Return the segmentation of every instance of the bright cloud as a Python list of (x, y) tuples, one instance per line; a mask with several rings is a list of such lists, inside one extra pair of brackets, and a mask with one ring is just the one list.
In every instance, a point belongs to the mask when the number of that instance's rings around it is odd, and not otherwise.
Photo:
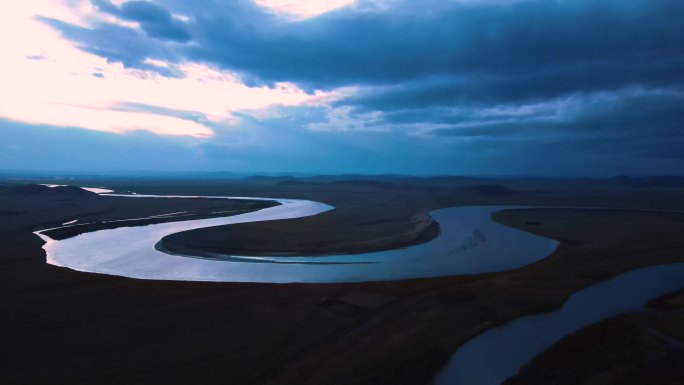
[[(238, 120), (231, 114), (236, 111), (267, 109), (274, 106), (293, 106), (313, 104), (331, 97), (330, 93), (307, 93), (291, 83), (281, 82), (272, 86), (248, 87), (233, 73), (212, 68), (206, 65), (190, 62), (174, 65), (158, 60), (149, 60), (149, 66), (168, 67), (182, 76), (173, 78), (142, 70), (131, 69), (79, 49), (36, 18), (49, 17), (88, 27), (88, 23), (100, 20), (128, 24), (109, 15), (98, 14), (88, 0), (67, 6), (63, 1), (40, 1), (5, 3), (0, 12), (0, 47), (3, 51), (3, 70), (0, 74), (0, 117), (25, 123), (75, 127), (119, 133), (134, 130), (146, 130), (162, 135), (175, 135), (205, 137), (213, 135), (211, 124), (232, 124)], [(190, 113), (203, 119), (193, 119), (181, 114), (169, 114), (160, 111), (174, 111)], [(126, 108), (131, 105), (142, 105), (151, 107), (146, 110)]]
[(321, 14), (353, 4), (356, 0), (255, 0), (255, 3), (261, 6), (269, 9), (275, 12), (299, 19), (303, 19), (317, 16)]

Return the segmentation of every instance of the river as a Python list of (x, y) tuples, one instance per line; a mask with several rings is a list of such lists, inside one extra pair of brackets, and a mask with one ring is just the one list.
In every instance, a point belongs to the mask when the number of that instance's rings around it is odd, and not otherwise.
[[(45, 242), (48, 263), (80, 271), (106, 274), (143, 279), (166, 280), (284, 283), (293, 282), (350, 282), (392, 280), (495, 272), (520, 267), (542, 259), (554, 251), (559, 242), (493, 222), (490, 216), (493, 212), (517, 207), (503, 206), (482, 206), (446, 208), (433, 211), (431, 215), (440, 225), (440, 235), (427, 243), (393, 250), (360, 254), (313, 257), (264, 257), (224, 256), (219, 260), (169, 254), (155, 249), (155, 244), (165, 236), (182, 231), (229, 224), (302, 217), (318, 214), (335, 208), (322, 203), (304, 200), (284, 199), (274, 199), (281, 205), (244, 214), (226, 217), (162, 223), (143, 226), (106, 229), (82, 234), (59, 241), (51, 239), (40, 231), (36, 232)], [(131, 198), (198, 198), (180, 196), (125, 195)], [(229, 199), (266, 199), (242, 197), (205, 197)]]
[(457, 350), (446, 367), (436, 380), (435, 385), (499, 385), (508, 378), (516, 374), (521, 367), (563, 337), (583, 327), (621, 313), (641, 310), (649, 300), (684, 287), (684, 262), (643, 268), (627, 272), (596, 284), (575, 293), (556, 311), (539, 315), (521, 317), (503, 326), (491, 329), (468, 341)]

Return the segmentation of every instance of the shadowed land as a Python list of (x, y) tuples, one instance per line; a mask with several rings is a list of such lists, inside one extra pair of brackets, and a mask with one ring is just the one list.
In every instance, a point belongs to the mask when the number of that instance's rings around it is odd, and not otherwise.
[[(45, 264), (41, 241), (29, 231), (86, 217), (95, 220), (123, 219), (188, 210), (214, 210), (212, 200), (162, 199), (154, 201), (112, 197), (26, 200), (23, 205), (1, 198), (0, 211), (17, 220), (1, 221), (0, 296), (6, 310), (2, 313), (0, 379), (3, 383), (126, 384), (172, 383), (309, 384), (428, 384), (460, 344), (487, 329), (523, 315), (556, 309), (573, 292), (611, 276), (643, 266), (684, 261), (684, 214), (601, 210), (541, 209), (505, 211), (494, 216), (498, 222), (561, 240), (558, 251), (542, 261), (514, 271), (475, 276), (350, 284), (254, 284), (146, 281), (77, 272)], [(429, 189), (419, 184), (411, 188), (346, 185), (342, 183), (300, 186), (259, 183), (248, 184), (141, 182), (118, 185), (140, 193), (230, 195), (313, 199), (347, 210), (348, 220), (356, 222), (368, 221), (374, 205), (384, 203), (388, 209), (387, 218), (397, 217), (395, 207), (415, 204), (412, 216), (439, 207), (473, 204), (522, 204), (598, 206), (669, 209), (684, 209), (683, 188), (675, 186), (627, 186), (604, 181), (497, 181), (517, 193), (494, 196), (464, 186), (487, 184), (471, 180), (450, 185), (435, 180)], [(330, 224), (345, 226), (341, 219)], [(349, 241), (363, 239), (355, 234)]]
[[(258, 177), (258, 183), (213, 183), (188, 184), (181, 187), (184, 194), (200, 194), (199, 184), (206, 192), (234, 195), (307, 199), (321, 202), (334, 206), (334, 210), (316, 216), (287, 220), (240, 224), (198, 229), (174, 234), (164, 238), (159, 246), (171, 252), (196, 255), (218, 254), (233, 255), (303, 255), (307, 256), (364, 253), (414, 245), (431, 240), (439, 234), (439, 224), (431, 220), (429, 212), (439, 208), (470, 205), (590, 206), (598, 207), (668, 209), (684, 209), (677, 184), (669, 179), (652, 181), (648, 180), (551, 180), (523, 179), (499, 180), (455, 177), (412, 178), (394, 176), (378, 180), (336, 180), (332, 177), (317, 177), (305, 179)], [(166, 185), (141, 186), (142, 191), (165, 191)]]
[(649, 302), (647, 311), (623, 314), (584, 328), (564, 338), (521, 369), (519, 375), (508, 380), (505, 385), (554, 385), (592, 383), (610, 385), (635, 384), (680, 384), (684, 375), (684, 350), (682, 346), (684, 339), (684, 289)]

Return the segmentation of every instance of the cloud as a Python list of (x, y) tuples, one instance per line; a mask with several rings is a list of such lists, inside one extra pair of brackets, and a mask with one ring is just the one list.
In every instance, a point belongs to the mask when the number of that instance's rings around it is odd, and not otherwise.
[(111, 63), (121, 63), (124, 67), (153, 72), (166, 77), (177, 77), (177, 73), (168, 68), (150, 65), (146, 58), (152, 58), (179, 62), (180, 58), (171, 48), (161, 44), (155, 44), (155, 39), (151, 39), (133, 28), (116, 24), (97, 21), (94, 27), (90, 28), (64, 22), (60, 20), (44, 17), (38, 17), (39, 20), (59, 31), (63, 38), (73, 41), (78, 47), (84, 51), (100, 57)]
[[(513, 128), (515, 123), (541, 123), (554, 117), (489, 117), (489, 123), (475, 115), (500, 108), (549, 107), (549, 100), (566, 100), (574, 95), (613, 92), (631, 88), (680, 90), (684, 85), (684, 58), (681, 54), (684, 32), (678, 23), (684, 15), (684, 3), (673, 1), (632, 0), (627, 2), (563, 1), (477, 1), (455, 2), (429, 1), (418, 4), (408, 1), (362, 2), (303, 20), (284, 20), (251, 2), (245, 1), (218, 4), (210, 1), (187, 3), (173, 0), (158, 3), (189, 16), (188, 28), (193, 32), (193, 46), (154, 45), (148, 52), (123, 49), (104, 56), (146, 69), (144, 59), (153, 56), (162, 57), (171, 62), (187, 60), (203, 62), (236, 72), (249, 84), (271, 84), (277, 81), (290, 81), (307, 90), (352, 86), (354, 90), (332, 101), (324, 117), (304, 126), (317, 131), (392, 131), (423, 134), (451, 126), (467, 127), (471, 135), (486, 123)], [(86, 49), (93, 49), (84, 39), (76, 39)], [(95, 28), (89, 32), (97, 36), (101, 29)], [(124, 52), (125, 58), (118, 58), (117, 52)]]
[[(0, 118), (39, 125), (81, 128), (119, 133), (144, 130), (161, 135), (211, 137), (217, 130), (228, 129), (239, 121), (234, 114), (245, 109), (257, 110), (282, 105), (301, 105), (328, 97), (329, 93), (308, 93), (290, 83), (276, 83), (271, 86), (246, 86), (234, 73), (191, 62), (174, 63), (175, 52), (165, 43), (173, 45), (179, 43), (150, 37), (143, 29), (145, 23), (163, 24), (171, 18), (173, 23), (179, 22), (176, 17), (154, 5), (127, 2), (118, 7), (108, 2), (99, 1), (96, 8), (88, 2), (75, 0), (64, 3), (50, 1), (25, 3), (5, 9), (0, 15), (0, 45), (3, 49), (3, 69), (0, 73)], [(113, 15), (126, 15), (124, 20), (116, 19)], [(129, 23), (135, 19), (141, 27)], [(201, 121), (190, 116), (202, 116)], [(122, 46), (128, 47), (125, 51), (118, 50)], [(147, 48), (156, 47), (154, 53)]]
[(123, 3), (120, 8), (116, 6), (107, 0), (96, 0), (92, 2), (99, 9), (105, 12), (129, 21), (138, 22), (140, 26), (149, 36), (164, 40), (169, 40), (184, 43), (191, 39), (190, 35), (182, 21), (173, 18), (171, 14), (165, 9), (149, 1), (128, 1)]
[(30, 60), (41, 61), (48, 59), (45, 56), (41, 55), (27, 55), (26, 58)]
[(646, 90), (638, 88), (622, 90), (618, 92), (576, 95), (562, 100), (549, 101), (544, 108), (529, 109), (530, 114), (522, 115), (506, 113), (505, 108), (500, 116), (468, 116), (460, 124), (446, 125), (429, 133), (446, 138), (478, 137), (483, 141), (512, 141), (523, 142), (529, 148), (548, 146), (549, 149), (572, 149), (577, 155), (610, 158), (624, 158), (632, 161), (663, 161), (669, 159), (684, 160), (684, 133), (682, 125), (684, 121), (684, 93), (665, 90)]
[[(294, 12), (284, 2), (239, 0), (229, 2), (169, 0), (147, 1), (70, 0), (39, 14), (32, 22), (42, 25), (41, 39), (27, 32), (21, 44), (4, 37), (12, 45), (8, 69), (0, 78), (14, 93), (0, 93), (0, 117), (37, 124), (75, 126), (129, 134), (140, 128), (160, 134), (194, 135), (204, 141), (192, 150), (220, 164), (266, 169), (271, 167), (312, 169), (316, 165), (329, 171), (483, 173), (623, 173), (622, 167), (639, 172), (673, 170), (684, 168), (683, 134), (684, 48), (684, 2), (672, 0), (595, 1), (591, 0), (472, 0), (452, 1), (366, 0), (334, 2), (333, 6)], [(32, 111), (55, 112), (35, 121)], [(17, 30), (11, 22), (17, 17), (6, 16), (3, 20)], [(112, 120), (126, 123), (114, 126)]]
[(30, 125), (0, 119), (0, 162), (3, 170), (22, 170), (56, 172), (83, 172), (96, 173), (152, 171), (168, 170), (183, 171), (196, 169), (202, 165), (197, 162), (198, 151), (195, 146), (198, 139), (160, 136), (142, 131), (130, 132), (119, 135), (109, 133), (70, 128), (57, 128), (53, 126)]
[[(313, 88), (328, 88), (358, 84), (393, 84), (433, 77), (457, 77), (471, 84), (479, 79), (491, 83), (501, 79), (515, 82), (515, 78), (546, 82), (548, 88), (563, 88), (576, 83), (578, 87), (589, 86), (598, 81), (618, 84), (667, 80), (671, 75), (681, 80), (682, 57), (679, 52), (684, 40), (684, 33), (678, 24), (684, 14), (684, 4), (676, 1), (633, 0), (626, 2), (565, 1), (471, 2), (466, 3), (435, 1), (424, 2), (396, 1), (382, 8), (348, 7), (297, 22), (285, 21), (250, 2), (242, 1), (219, 4), (209, 1), (184, 2), (168, 0), (159, 2), (171, 9), (181, 9), (190, 16), (189, 25), (196, 43), (191, 47), (175, 47), (175, 54), (186, 59), (204, 61), (235, 71), (262, 82), (290, 81)], [(118, 61), (127, 50), (122, 44), (118, 53), (107, 57)], [(140, 63), (144, 53), (133, 52), (125, 55), (137, 57)], [(157, 51), (149, 41), (151, 53)]]
[(255, 3), (276, 13), (295, 20), (301, 20), (317, 16), (336, 9), (351, 5), (356, 0), (328, 0), (324, 1), (316, 0), (255, 0)]

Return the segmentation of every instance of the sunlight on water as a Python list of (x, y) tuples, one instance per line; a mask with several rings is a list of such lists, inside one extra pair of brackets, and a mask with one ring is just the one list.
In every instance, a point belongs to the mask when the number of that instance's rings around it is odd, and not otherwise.
[(440, 223), (441, 235), (432, 241), (407, 248), (362, 254), (315, 257), (252, 257), (230, 256), (224, 260), (202, 259), (164, 253), (155, 249), (155, 244), (166, 235), (198, 228), (238, 223), (302, 217), (319, 214), (334, 208), (323, 203), (301, 200), (279, 199), (281, 205), (235, 216), (165, 223), (136, 227), (123, 227), (86, 233), (57, 242), (37, 232), (46, 242), (47, 263), (81, 271), (102, 273), (144, 279), (206, 281), (253, 282), (350, 282), (403, 279), (481, 273), (505, 270), (526, 265), (543, 258), (555, 250), (557, 241), (537, 236), (493, 222), (490, 216), (492, 212), (510, 208), (506, 206), (459, 207), (436, 210), (431, 215)]

